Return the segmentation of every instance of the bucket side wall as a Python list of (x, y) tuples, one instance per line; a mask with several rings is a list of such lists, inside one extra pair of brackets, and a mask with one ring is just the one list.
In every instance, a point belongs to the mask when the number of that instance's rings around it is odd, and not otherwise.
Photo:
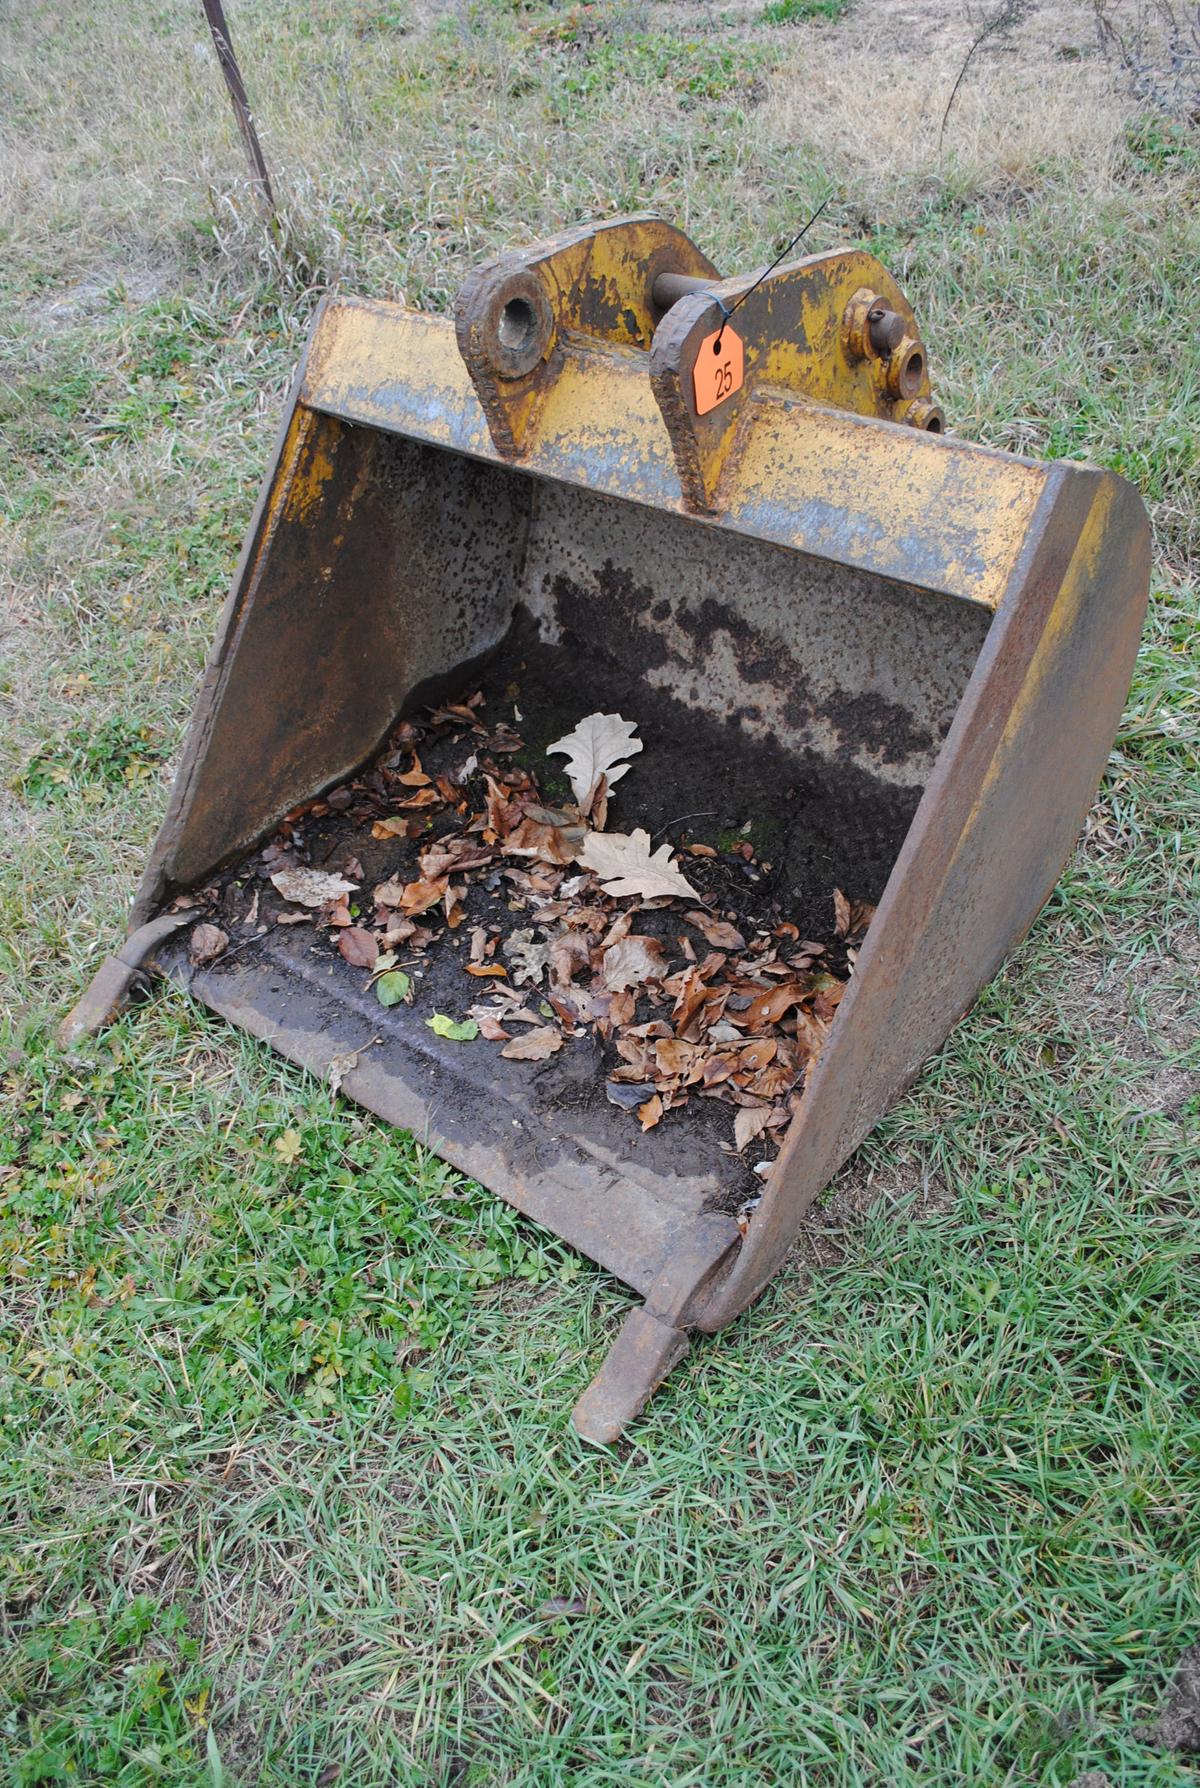
[(529, 491), (506, 471), (299, 409), (285, 438), (201, 690), (171, 804), (139, 901), (142, 912), (258, 843), (292, 807), (350, 775), (377, 746), (415, 691), (432, 691), (449, 670), (494, 648), (508, 626), (525, 548)]
[(1112, 474), (1060, 463), (1052, 469), (1031, 536), (881, 902), (848, 992), (731, 1275), (698, 1318), (711, 1331), (727, 1323), (754, 1298), (781, 1263), (808, 1207), (967, 1010), (1045, 904), (1072, 848), (1102, 774), (1128, 691), (1148, 596), (1151, 532), (1137, 490)]

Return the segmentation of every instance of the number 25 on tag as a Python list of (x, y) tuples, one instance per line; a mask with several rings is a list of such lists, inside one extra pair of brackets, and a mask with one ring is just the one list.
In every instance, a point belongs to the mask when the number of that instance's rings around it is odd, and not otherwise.
[(696, 413), (701, 416), (710, 412), (742, 387), (744, 380), (744, 345), (737, 333), (728, 324), (704, 338), (700, 345), (693, 369), (693, 383)]

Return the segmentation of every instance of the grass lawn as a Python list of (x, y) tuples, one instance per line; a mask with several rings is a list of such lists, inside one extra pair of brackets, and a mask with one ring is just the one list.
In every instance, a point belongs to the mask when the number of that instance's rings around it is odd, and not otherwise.
[[(231, 22), (282, 203), (275, 237), (260, 227), (198, 4), (0, 3), (0, 1192), (0, 1774), (5, 1782), (139, 1784), (1014, 1784), (1184, 1788), (1196, 1770), (1152, 1725), (1180, 1656), (1200, 1633), (1200, 887), (1200, 705), (1196, 677), (1200, 493), (1200, 136), (1139, 103), (1097, 51), (1090, 5), (1050, 0), (976, 54), (939, 146), (939, 121), (978, 20), (958, 4), (592, 4), (515, 0), (230, 0)], [(831, 190), (813, 246), (858, 239), (881, 253), (915, 302), (952, 429), (1024, 453), (1091, 458), (1135, 479), (1153, 510), (1158, 545), (1150, 617), (1124, 724), (1080, 847), (1034, 932), (908, 1096), (836, 1180), (791, 1265), (735, 1328), (693, 1350), (620, 1449), (588, 1450), (564, 1423), (629, 1301), (612, 1281), (427, 1154), (170, 992), (66, 1056), (52, 1027), (116, 938), (159, 818), (203, 661), (313, 305), (331, 285), (444, 311), (469, 266), (502, 246), (622, 209), (659, 208), (730, 270), (764, 263)]]

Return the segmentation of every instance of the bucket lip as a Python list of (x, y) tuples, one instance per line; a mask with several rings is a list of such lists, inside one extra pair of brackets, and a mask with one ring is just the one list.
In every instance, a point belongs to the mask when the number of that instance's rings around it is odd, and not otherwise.
[(682, 1271), (681, 1294), (691, 1292), (688, 1256), (698, 1238), (708, 1243), (694, 1276), (741, 1241), (736, 1218), (707, 1202), (703, 1174), (689, 1184), (611, 1156), (601, 1144), (564, 1127), (561, 1133), (539, 1113), (535, 1083), (515, 1074), (496, 1086), (497, 1066), (509, 1067), (488, 1047), (489, 1087), (481, 1101), (477, 1061), (458, 1043), (444, 1044), (419, 1021), (397, 1034), (383, 1029), (369, 995), (360, 1000), (323, 970), (306, 971), (305, 959), (286, 940), (267, 936), (259, 948), (233, 961), (193, 966), (182, 941), (168, 942), (158, 954), (158, 970), (220, 1017), (324, 1079), (337, 1059), (353, 1061), (338, 1083), (344, 1094), (386, 1122), (408, 1131), (427, 1148), (645, 1296)]
[(763, 387), (752, 398), (758, 419), (732, 471), (728, 503), (716, 513), (695, 513), (683, 504), (667, 433), (648, 381), (645, 352), (588, 338), (568, 337), (563, 372), (544, 404), (536, 443), (520, 457), (505, 457), (495, 448), (456, 343), (452, 321), (387, 301), (338, 295), (322, 301), (298, 394), (302, 406), (356, 426), (374, 427), (537, 480), (593, 490), (600, 496), (679, 514), (701, 525), (756, 538), (781, 549), (866, 570), (911, 588), (996, 611), (1049, 474), (1048, 464)]

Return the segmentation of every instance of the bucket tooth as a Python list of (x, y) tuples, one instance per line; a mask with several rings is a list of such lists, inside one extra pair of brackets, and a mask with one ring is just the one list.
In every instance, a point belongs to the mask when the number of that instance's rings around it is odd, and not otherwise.
[[(1046, 902), (1100, 780), (1127, 692), (1148, 592), (1150, 531), (1138, 493), (1115, 475), (1064, 462), (1043, 465), (946, 437), (917, 317), (885, 267), (861, 249), (842, 247), (767, 272), (722, 279), (704, 253), (663, 220), (637, 215), (582, 229), (502, 257), (467, 280), (453, 322), (385, 303), (332, 297), (319, 309), (197, 701), (168, 811), (146, 869), (124, 950), (104, 965), (61, 1031), (67, 1043), (108, 1021), (152, 961), (212, 1009), (343, 1089), (616, 1275), (641, 1296), (574, 1416), (581, 1435), (608, 1445), (682, 1356), (691, 1330), (715, 1331), (738, 1316), (779, 1268), (812, 1200), (944, 1039)], [(645, 1131), (599, 1093), (605, 1048), (590, 1031), (536, 1065), (430, 1031), (427, 1006), (382, 1008), (362, 975), (295, 927), (268, 924), (222, 958), (193, 964), (180, 930), (206, 910), (170, 911), (181, 893), (225, 898), (282, 821), (324, 806), (319, 863), (366, 862), (362, 886), (391, 874), (362, 815), (321, 798), (360, 774), (400, 721), (495, 679), (496, 707), (524, 677), (569, 727), (604, 705), (644, 724), (644, 753), (614, 795), (620, 828), (670, 840), (679, 815), (769, 823), (777, 913), (762, 912), (764, 933), (789, 916), (812, 938), (838, 886), (877, 911), (770, 1170), (733, 1150), (728, 1107), (700, 1097)], [(460, 961), (442, 933), (430, 944), (423, 992), (458, 998)]]
[(674, 1327), (642, 1306), (629, 1311), (598, 1373), (581, 1395), (572, 1414), (572, 1424), (580, 1437), (598, 1446), (612, 1446), (642, 1411), (648, 1400), (690, 1348), (688, 1330)]
[(103, 962), (81, 997), (59, 1025), (56, 1035), (60, 1047), (69, 1048), (86, 1036), (97, 1034), (117, 1018), (140, 987), (144, 987), (156, 951), (182, 928), (195, 922), (197, 914), (191, 910), (163, 915), (145, 923), (130, 933), (120, 951)]

